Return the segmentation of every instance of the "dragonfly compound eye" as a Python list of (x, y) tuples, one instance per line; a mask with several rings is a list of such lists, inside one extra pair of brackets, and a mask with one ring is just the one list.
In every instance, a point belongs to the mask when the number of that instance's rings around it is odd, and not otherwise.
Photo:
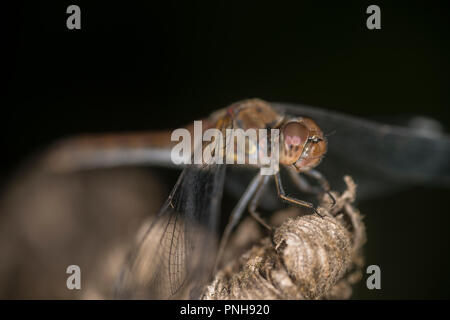
[(308, 140), (309, 134), (309, 129), (304, 125), (298, 122), (290, 122), (285, 125), (282, 130), (282, 147), (281, 154), (282, 162), (286, 164), (293, 164), (299, 159)]
[(320, 163), (325, 154), (327, 150), (327, 143), (326, 139), (322, 136), (312, 136), (309, 140), (304, 148), (303, 154), (301, 156), (294, 164), (298, 171), (306, 171), (315, 167)]

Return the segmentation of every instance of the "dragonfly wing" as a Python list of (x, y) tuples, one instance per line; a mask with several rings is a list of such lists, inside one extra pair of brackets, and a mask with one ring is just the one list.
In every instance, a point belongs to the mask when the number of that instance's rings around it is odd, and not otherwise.
[(183, 170), (174, 188), (166, 202), (131, 254), (128, 261), (124, 267), (118, 285), (117, 295), (121, 298), (148, 298), (155, 299), (178, 298), (196, 298), (200, 295), (203, 284), (209, 279), (212, 270), (217, 249), (217, 233), (216, 229), (219, 217), (226, 165), (213, 165), (203, 166), (191, 165)]
[(377, 196), (382, 193), (403, 185), (422, 184), (431, 184), (445, 186), (450, 186), (450, 137), (446, 135), (428, 135), (416, 129), (379, 123), (364, 119), (314, 107), (281, 103), (277, 103), (273, 105), (288, 114), (312, 117), (319, 125), (325, 133), (336, 132), (329, 137), (328, 152), (319, 169), (331, 180), (339, 181), (344, 174), (352, 174), (359, 186), (359, 193), (361, 197)]

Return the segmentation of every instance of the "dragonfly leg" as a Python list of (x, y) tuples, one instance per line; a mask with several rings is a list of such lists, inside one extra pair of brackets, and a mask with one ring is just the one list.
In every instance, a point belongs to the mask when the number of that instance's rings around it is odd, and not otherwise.
[(310, 169), (310, 170), (303, 172), (307, 175), (312, 178), (316, 179), (325, 193), (327, 193), (330, 198), (331, 199), (333, 204), (332, 205), (333, 207), (336, 203), (336, 200), (334, 196), (332, 195), (330, 191), (330, 187), (328, 182), (324, 176), (318, 171), (314, 169)]
[(307, 202), (287, 195), (286, 194), (282, 185), (280, 174), (279, 172), (275, 174), (275, 179), (278, 195), (281, 199), (287, 202), (295, 204), (299, 206), (306, 207), (314, 210), (314, 212), (318, 215), (323, 218), (323, 217), (317, 210), (312, 203)]
[(257, 191), (251, 201), (248, 207), (248, 209), (253, 218), (262, 225), (270, 231), (272, 230), (272, 229), (259, 214), (256, 210), (258, 206), (258, 204), (263, 194), (268, 181), (269, 181), (270, 176), (266, 175), (267, 176), (264, 176), (263, 180)]
[(298, 188), (300, 190), (303, 192), (316, 195), (323, 191), (320, 187), (311, 185), (309, 181), (299, 174), (295, 168), (290, 166), (286, 166), (288, 172), (291, 179)]
[(214, 270), (214, 274), (216, 274), (220, 260), (224, 252), (227, 243), (232, 231), (239, 221), (243, 213), (247, 207), (249, 203), (254, 196), (263, 181), (265, 176), (262, 175), (258, 172), (249, 185), (231, 213), (229, 221), (226, 226), (221, 239), (218, 253), (216, 259)]

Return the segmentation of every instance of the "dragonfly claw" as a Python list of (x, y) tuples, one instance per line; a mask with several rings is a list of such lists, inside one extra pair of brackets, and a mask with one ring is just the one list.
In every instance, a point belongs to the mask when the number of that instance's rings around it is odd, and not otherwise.
[(336, 204), (336, 200), (332, 193), (330, 191), (326, 191), (327, 195), (329, 196), (332, 201), (332, 206), (330, 207), (334, 207)]
[(318, 209), (315, 207), (313, 207), (313, 209), (314, 213), (318, 215), (319, 217), (323, 219), (325, 217), (323, 215), (319, 213)]

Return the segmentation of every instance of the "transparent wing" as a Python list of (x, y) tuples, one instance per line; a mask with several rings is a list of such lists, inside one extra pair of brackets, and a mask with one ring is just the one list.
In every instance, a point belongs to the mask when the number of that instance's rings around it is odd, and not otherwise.
[(378, 196), (393, 189), (407, 185), (420, 184), (429, 184), (445, 186), (450, 186), (450, 136), (443, 134), (431, 134), (412, 128), (390, 125), (313, 107), (281, 103), (277, 103), (273, 105), (287, 114), (312, 117), (319, 125), (325, 134), (335, 132), (329, 138), (328, 151), (319, 168), (327, 177), (331, 181), (339, 183), (343, 174), (351, 174), (359, 186), (360, 199)]
[(217, 248), (217, 235), (216, 228), (219, 217), (226, 165), (213, 165), (203, 166), (191, 165), (183, 170), (173, 190), (159, 213), (144, 234), (124, 267), (117, 288), (117, 297), (122, 298), (145, 298), (156, 299), (179, 298), (196, 298), (200, 295), (202, 287), (209, 278), (211, 274)]

